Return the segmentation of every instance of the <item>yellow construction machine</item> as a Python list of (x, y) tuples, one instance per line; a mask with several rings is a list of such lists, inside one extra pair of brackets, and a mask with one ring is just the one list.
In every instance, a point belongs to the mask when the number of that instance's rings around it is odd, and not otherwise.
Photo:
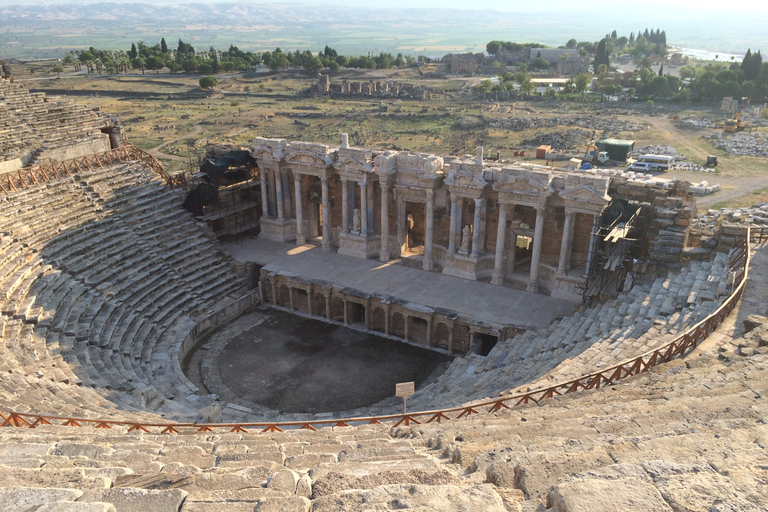
[(725, 120), (724, 131), (730, 133), (743, 131), (748, 128), (749, 122), (745, 121), (741, 121), (741, 112), (735, 114), (733, 119)]

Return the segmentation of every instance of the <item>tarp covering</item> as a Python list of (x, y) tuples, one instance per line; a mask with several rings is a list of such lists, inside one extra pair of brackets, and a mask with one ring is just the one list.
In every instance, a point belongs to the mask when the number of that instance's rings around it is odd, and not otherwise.
[[(238, 172), (241, 167), (255, 166), (255, 162), (249, 151), (241, 150), (236, 151), (231, 151), (222, 157), (207, 159), (201, 164), (200, 170), (209, 176), (211, 183), (216, 187), (220, 186), (220, 180), (223, 177), (234, 183), (249, 179), (248, 173)], [(231, 173), (227, 172), (234, 166), (239, 170)]]

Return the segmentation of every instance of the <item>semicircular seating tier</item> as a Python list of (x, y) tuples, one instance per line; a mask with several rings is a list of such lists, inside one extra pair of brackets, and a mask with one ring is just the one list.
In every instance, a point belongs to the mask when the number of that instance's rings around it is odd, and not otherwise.
[(23, 86), (0, 79), (0, 170), (15, 170), (51, 160), (56, 161), (83, 156), (109, 150), (112, 146), (110, 134), (121, 137), (116, 117), (101, 113), (98, 108), (90, 107), (57, 97), (48, 96), (44, 93), (31, 93)]
[(216, 398), (199, 394), (180, 369), (179, 356), (202, 330), (238, 313), (251, 304), (251, 295), (211, 232), (180, 207), (183, 197), (165, 187), (155, 173), (141, 162), (132, 161), (89, 172), (14, 193), (0, 199), (0, 342), (0, 404), (11, 409), (55, 415), (155, 420), (198, 420), (199, 411), (212, 403)]

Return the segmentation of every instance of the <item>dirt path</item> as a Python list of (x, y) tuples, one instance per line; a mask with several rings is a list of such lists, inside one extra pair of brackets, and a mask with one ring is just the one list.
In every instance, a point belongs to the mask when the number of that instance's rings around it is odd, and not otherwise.
[(188, 133), (180, 135), (172, 140), (165, 141), (161, 144), (148, 150), (148, 153), (158, 159), (163, 158), (177, 161), (182, 160), (186, 160), (182, 157), (164, 153), (160, 151), (162, 147), (175, 143), (184, 138), (199, 135), (201, 134), (203, 130), (201, 125), (197, 122), (196, 122), (192, 131)]
[[(717, 203), (745, 198), (751, 196), (754, 191), (766, 187), (768, 180), (765, 175), (751, 176), (735, 176), (729, 174), (736, 173), (734, 167), (739, 165), (738, 161), (725, 161), (725, 165), (721, 165), (721, 173), (716, 174), (687, 172), (675, 170), (669, 174), (694, 183), (706, 181), (710, 184), (721, 184), (721, 191), (712, 195), (696, 198), (699, 209), (711, 207)], [(673, 146), (689, 160), (697, 162), (705, 162), (707, 155), (712, 154), (705, 145), (700, 142), (702, 131), (678, 130), (669, 119), (664, 117), (649, 117), (644, 119), (658, 134), (654, 134), (655, 144), (667, 144)]]

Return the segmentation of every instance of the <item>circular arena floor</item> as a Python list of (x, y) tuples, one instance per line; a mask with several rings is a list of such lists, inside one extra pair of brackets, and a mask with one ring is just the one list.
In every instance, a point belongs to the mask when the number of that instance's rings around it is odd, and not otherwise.
[(210, 392), (219, 395), (222, 400), (248, 406), (254, 405), (285, 413), (312, 413), (344, 411), (370, 405), (394, 395), (396, 382), (414, 381), (417, 387), (433, 374), (439, 375), (451, 360), (449, 356), (408, 344), (275, 310), (261, 310), (244, 316), (220, 330), (194, 351), (185, 361), (185, 372), (198, 386), (201, 381)]

